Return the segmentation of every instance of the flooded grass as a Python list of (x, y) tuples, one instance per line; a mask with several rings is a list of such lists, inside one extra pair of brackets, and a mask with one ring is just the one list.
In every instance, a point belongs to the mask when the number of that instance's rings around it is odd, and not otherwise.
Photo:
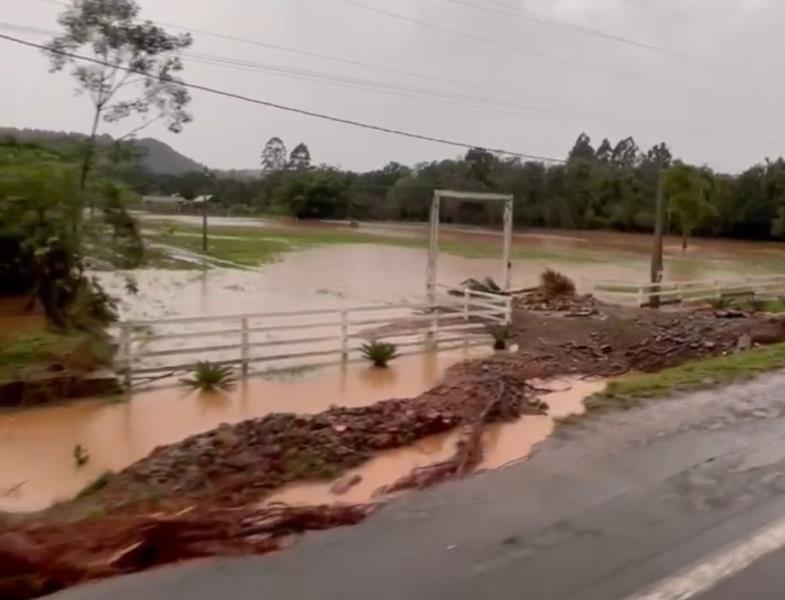
[[(391, 234), (373, 234), (325, 228), (282, 229), (227, 226), (210, 226), (208, 256), (246, 266), (258, 266), (277, 261), (283, 253), (328, 245), (366, 244), (423, 249), (427, 248), (427, 238), (407, 236), (405, 230), (398, 236)], [(610, 258), (610, 253), (562, 248), (517, 245), (512, 248), (512, 259), (555, 260), (576, 263), (600, 263)], [(458, 241), (446, 239), (440, 243), (440, 251), (465, 258), (491, 258), (501, 256), (500, 241), (490, 235), (487, 240)], [(179, 225), (171, 232), (148, 232), (147, 239), (153, 242), (177, 247), (198, 254), (202, 253), (201, 228)], [(617, 252), (614, 259), (620, 259)]]
[(629, 409), (648, 399), (669, 398), (679, 392), (699, 390), (750, 379), (768, 371), (785, 368), (785, 344), (777, 344), (769, 346), (757, 348), (731, 355), (699, 360), (655, 373), (635, 374), (624, 376), (609, 383), (605, 390), (593, 395), (586, 400), (586, 406), (589, 411)]

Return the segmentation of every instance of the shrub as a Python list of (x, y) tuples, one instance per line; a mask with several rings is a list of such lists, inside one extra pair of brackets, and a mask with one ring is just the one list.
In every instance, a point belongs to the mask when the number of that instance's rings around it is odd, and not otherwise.
[(394, 343), (381, 342), (374, 339), (369, 342), (362, 345), (361, 350), (364, 357), (373, 363), (376, 368), (387, 368), (388, 362), (398, 357), (397, 347)]
[(576, 293), (576, 288), (574, 282), (568, 277), (551, 269), (548, 269), (541, 274), (541, 280), (540, 287), (543, 294), (548, 298), (555, 298), (565, 296), (574, 296)]
[(209, 362), (198, 362), (194, 370), (193, 375), (191, 378), (181, 380), (183, 384), (194, 389), (198, 389), (202, 391), (212, 391), (220, 389), (228, 389), (234, 386), (236, 378), (231, 368), (227, 366), (215, 365)]
[(733, 303), (733, 299), (728, 297), (720, 297), (716, 298), (712, 298), (705, 301), (714, 309), (720, 310), (729, 308)]
[(493, 324), (488, 326), (488, 330), (494, 340), (493, 348), (496, 350), (505, 350), (507, 347), (507, 342), (512, 336), (512, 332), (509, 325)]

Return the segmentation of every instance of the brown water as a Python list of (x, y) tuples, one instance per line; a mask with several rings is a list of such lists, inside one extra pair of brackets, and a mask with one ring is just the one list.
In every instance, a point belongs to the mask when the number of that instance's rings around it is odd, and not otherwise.
[[(238, 422), (276, 412), (316, 413), (327, 409), (330, 405), (361, 406), (392, 398), (413, 397), (435, 386), (448, 367), (464, 359), (482, 356), (486, 351), (474, 349), (404, 357), (396, 360), (387, 371), (360, 365), (323, 369), (282, 379), (251, 379), (231, 392), (208, 394), (187, 391), (182, 388), (170, 388), (138, 394), (127, 402), (112, 404), (99, 400), (86, 400), (62, 406), (0, 412), (0, 511), (31, 511), (45, 508), (58, 500), (70, 498), (106, 470), (118, 470), (146, 456), (157, 446), (172, 443), (226, 423)], [(78, 443), (91, 455), (87, 465), (77, 469), (72, 451)], [(21, 487), (12, 493), (3, 493), (21, 483)]]
[[(341, 307), (369, 303), (399, 302), (425, 296), (426, 249), (366, 244), (352, 244), (316, 247), (284, 254), (279, 262), (262, 266), (255, 270), (215, 269), (202, 273), (191, 271), (143, 271), (133, 273), (139, 282), (139, 297), (129, 297), (124, 290), (125, 280), (122, 275), (102, 274), (101, 278), (112, 292), (123, 299), (122, 314), (135, 319)], [(545, 268), (554, 268), (572, 277), (580, 287), (587, 289), (589, 282), (604, 279), (644, 282), (648, 276), (652, 239), (651, 235), (585, 231), (541, 230), (528, 229), (514, 234), (514, 248), (520, 256), (512, 262), (513, 287), (533, 285)], [(723, 279), (777, 273), (785, 266), (785, 245), (778, 243), (699, 239), (693, 240), (688, 252), (681, 252), (679, 239), (667, 237), (665, 252), (665, 277), (672, 280)], [(443, 225), (441, 236), (442, 244), (458, 243), (468, 250), (480, 248), (498, 253), (498, 258), (467, 258), (442, 252), (439, 257), (439, 282), (455, 284), (469, 277), (501, 276), (501, 237), (497, 231)], [(298, 230), (313, 228), (358, 231), (338, 222), (305, 224), (255, 219), (214, 219), (212, 225), (239, 225)], [(425, 238), (424, 226), (416, 224), (363, 224), (359, 231), (387, 236)], [(190, 223), (195, 217), (182, 216), (176, 219)]]
[[(281, 502), (294, 505), (302, 505), (370, 502), (379, 488), (391, 484), (416, 468), (434, 464), (447, 459), (453, 454), (461, 432), (456, 431), (446, 434), (428, 437), (410, 446), (381, 453), (358, 468), (347, 473), (348, 478), (356, 474), (361, 478), (359, 483), (340, 496), (331, 491), (332, 483), (317, 482), (290, 485), (269, 498), (266, 503)], [(483, 436), (484, 457), (477, 470), (495, 469), (526, 458), (535, 446), (552, 434), (556, 418), (584, 412), (583, 400), (590, 395), (604, 389), (606, 382), (574, 379), (562, 379), (538, 384), (554, 391), (541, 396), (549, 405), (549, 415), (526, 416), (513, 423), (497, 424), (486, 427)]]

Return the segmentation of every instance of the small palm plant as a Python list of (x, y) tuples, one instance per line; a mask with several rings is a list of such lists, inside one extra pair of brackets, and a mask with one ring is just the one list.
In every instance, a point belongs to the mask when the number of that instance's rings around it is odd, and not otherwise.
[(488, 330), (493, 338), (494, 342), (493, 348), (496, 350), (506, 350), (508, 340), (512, 338), (512, 332), (509, 325), (496, 324), (488, 325)]
[(227, 366), (215, 365), (209, 362), (199, 362), (195, 367), (191, 378), (183, 379), (181, 383), (194, 389), (198, 389), (202, 391), (211, 391), (228, 389), (234, 386), (236, 378), (231, 368)]
[(372, 340), (361, 346), (361, 350), (363, 357), (370, 361), (378, 368), (386, 368), (389, 362), (398, 356), (397, 346), (391, 343)]

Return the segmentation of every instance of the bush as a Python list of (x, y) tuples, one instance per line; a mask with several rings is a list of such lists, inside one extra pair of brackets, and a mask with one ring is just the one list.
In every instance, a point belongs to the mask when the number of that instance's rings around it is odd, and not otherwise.
[(540, 288), (543, 294), (548, 298), (554, 298), (566, 296), (574, 296), (576, 293), (576, 288), (574, 282), (568, 277), (551, 269), (548, 269), (541, 274), (541, 279)]
[(227, 366), (215, 365), (209, 362), (199, 362), (195, 367), (192, 378), (182, 380), (183, 384), (194, 389), (198, 389), (202, 391), (214, 391), (220, 389), (229, 389), (234, 386), (236, 379), (231, 368)]
[(386, 368), (389, 362), (398, 356), (396, 344), (373, 340), (361, 346), (361, 351), (364, 357), (373, 363), (376, 368)]
[(496, 350), (506, 350), (507, 346), (507, 341), (512, 338), (512, 331), (509, 325), (496, 324), (488, 325), (488, 330), (494, 340), (493, 348)]

